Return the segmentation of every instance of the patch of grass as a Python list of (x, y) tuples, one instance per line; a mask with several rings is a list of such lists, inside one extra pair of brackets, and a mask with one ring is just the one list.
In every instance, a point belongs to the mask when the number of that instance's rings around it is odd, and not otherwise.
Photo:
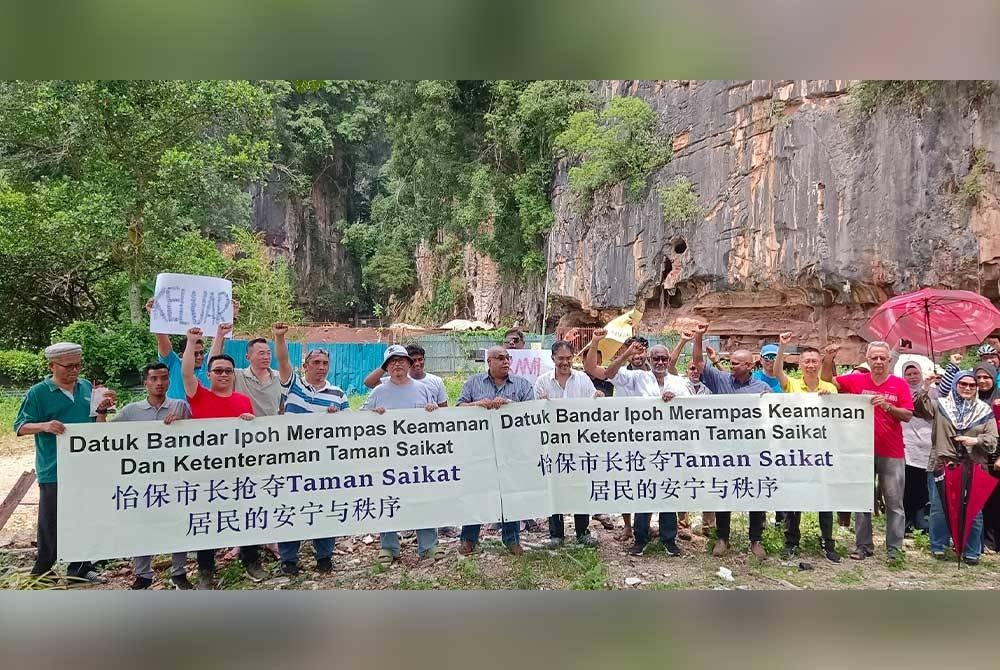
[(686, 588), (686, 586), (674, 581), (668, 582), (659, 582), (652, 585), (649, 590), (658, 591), (665, 591), (682, 590)]
[(368, 576), (376, 576), (384, 573), (388, 571), (388, 568), (381, 563), (376, 561), (372, 564), (368, 570)]
[(438, 587), (435, 581), (426, 579), (413, 579), (407, 571), (402, 576), (398, 583), (396, 584), (396, 588), (402, 590), (433, 590)]
[(980, 147), (975, 147), (972, 153), (969, 172), (960, 180), (958, 197), (968, 206), (975, 206), (985, 188), (984, 177), (985, 173), (993, 169), (993, 165), (987, 161), (987, 149)]
[(252, 587), (252, 583), (247, 575), (242, 562), (235, 560), (229, 563), (216, 573), (216, 581), (218, 589), (231, 590), (240, 590)]
[(864, 583), (864, 576), (861, 567), (855, 567), (855, 568), (838, 572), (836, 579), (837, 583), (845, 585), (856, 585)]
[(14, 421), (21, 403), (21, 397), (0, 396), (0, 437), (9, 436), (14, 436), (13, 425)]
[(929, 534), (919, 530), (915, 530), (912, 534), (913, 543), (915, 548), (921, 550), (929, 552), (930, 548)]
[(905, 570), (909, 567), (907, 555), (905, 551), (899, 551), (896, 558), (891, 560), (887, 560), (886, 564), (889, 571), (898, 572)]
[(469, 557), (457, 561), (450, 584), (453, 588), (461, 589), (492, 590), (500, 587), (484, 573), (476, 557)]
[(515, 588), (521, 590), (535, 590), (538, 586), (538, 582), (537, 577), (534, 573), (530, 559), (523, 557), (517, 561), (517, 570), (515, 578)]
[(782, 550), (784, 546), (784, 528), (780, 525), (774, 525), (767, 523), (762, 536), (762, 542), (768, 554), (779, 554)]
[[(522, 560), (522, 565), (528, 565), (530, 570), (518, 574), (518, 582), (528, 583), (529, 580), (537, 585), (541, 579), (559, 582), (559, 587), (574, 590), (599, 590), (607, 587), (608, 572), (597, 551), (590, 548), (575, 546), (567, 546), (553, 552), (545, 551), (527, 553)], [(652, 543), (647, 550), (649, 554), (655, 548)], [(655, 542), (662, 554), (664, 548)], [(518, 586), (518, 588), (535, 588)]]

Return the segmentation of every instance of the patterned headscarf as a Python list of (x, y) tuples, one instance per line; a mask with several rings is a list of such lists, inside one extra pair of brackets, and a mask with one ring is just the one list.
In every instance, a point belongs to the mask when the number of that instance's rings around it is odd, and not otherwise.
[(968, 400), (961, 397), (958, 391), (958, 384), (961, 379), (968, 378), (975, 382), (974, 370), (962, 370), (955, 377), (949, 394), (937, 400), (939, 409), (958, 432), (963, 432), (969, 428), (993, 419), (993, 413), (991, 407), (979, 399), (977, 395)]

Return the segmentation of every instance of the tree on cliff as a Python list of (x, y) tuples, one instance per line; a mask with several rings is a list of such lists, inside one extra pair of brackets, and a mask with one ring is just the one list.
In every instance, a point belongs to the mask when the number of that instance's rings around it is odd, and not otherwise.
[[(63, 259), (93, 252), (97, 264), (106, 276), (114, 269), (124, 270), (128, 279), (128, 304), (132, 322), (142, 319), (141, 285), (159, 265), (158, 256), (188, 230), (220, 236), (233, 224), (248, 220), (247, 198), (242, 191), (248, 181), (262, 175), (269, 166), (272, 96), (265, 86), (242, 81), (56, 81), (0, 82), (0, 174), (13, 190), (39, 202), (56, 203), (61, 197), (65, 207), (54, 207), (50, 215), (65, 222), (65, 233), (86, 242)], [(78, 277), (81, 292), (88, 284), (92, 291), (95, 278), (84, 274)], [(37, 239), (39, 258), (45, 256), (47, 239)]]

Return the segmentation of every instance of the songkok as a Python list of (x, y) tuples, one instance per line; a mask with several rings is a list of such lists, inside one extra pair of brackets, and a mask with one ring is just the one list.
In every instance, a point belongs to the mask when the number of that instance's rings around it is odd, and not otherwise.
[(82, 354), (82, 348), (79, 344), (67, 342), (60, 342), (51, 345), (44, 350), (44, 355), (48, 361), (56, 360), (64, 357), (78, 354)]

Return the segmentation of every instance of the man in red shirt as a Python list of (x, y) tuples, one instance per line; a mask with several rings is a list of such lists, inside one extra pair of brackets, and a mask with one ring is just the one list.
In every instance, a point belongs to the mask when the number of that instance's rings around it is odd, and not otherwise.
[[(905, 526), (903, 498), (905, 479), (905, 460), (902, 423), (909, 422), (913, 414), (912, 396), (905, 380), (890, 373), (891, 347), (885, 342), (875, 341), (869, 343), (866, 349), (866, 360), (871, 372), (858, 371), (834, 377), (835, 367), (834, 359), (840, 345), (826, 346), (820, 378), (836, 385), (840, 393), (872, 395), (872, 404), (875, 408), (874, 425), (874, 450), (876, 470), (886, 506), (886, 543), (889, 561), (897, 559), (902, 549)], [(874, 554), (871, 513), (857, 512), (855, 516), (856, 536), (856, 550), (849, 555), (852, 559), (861, 560)]]
[[(187, 335), (188, 345), (184, 350), (181, 367), (185, 392), (193, 419), (228, 418), (255, 419), (250, 397), (234, 391), (236, 367), (233, 359), (226, 354), (212, 356), (208, 363), (209, 389), (202, 386), (195, 375), (194, 343), (203, 337), (201, 329), (196, 327), (188, 330)], [(210, 590), (214, 587), (215, 549), (197, 551), (199, 573), (198, 590)], [(258, 583), (268, 576), (259, 563), (259, 546), (240, 547), (240, 556), (249, 577)]]

